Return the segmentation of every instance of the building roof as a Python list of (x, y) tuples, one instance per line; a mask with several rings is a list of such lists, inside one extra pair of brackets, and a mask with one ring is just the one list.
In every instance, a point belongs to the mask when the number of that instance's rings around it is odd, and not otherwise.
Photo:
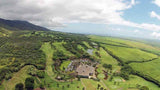
[(91, 66), (87, 65), (79, 65), (76, 70), (76, 73), (77, 71), (78, 75), (87, 76), (94, 75), (95, 73), (95, 68)]

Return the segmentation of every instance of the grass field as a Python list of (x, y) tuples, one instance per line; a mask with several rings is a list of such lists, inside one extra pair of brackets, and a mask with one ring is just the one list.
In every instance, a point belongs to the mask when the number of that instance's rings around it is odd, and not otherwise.
[(119, 42), (117, 41), (119, 40), (115, 40), (110, 37), (96, 36), (92, 35), (88, 36), (92, 39), (91, 40), (98, 42), (109, 44), (115, 45), (128, 46), (126, 44)]
[[(21, 70), (14, 74), (12, 78), (10, 80), (6, 80), (3, 82), (3, 86), (5, 86), (5, 90), (14, 90), (16, 84), (20, 83), (24, 83), (26, 78), (31, 76), (29, 75), (28, 75), (27, 71), (31, 66), (32, 68), (32, 65), (28, 65), (28, 66), (23, 67)], [(0, 88), (0, 90), (4, 90), (2, 89)]]
[(90, 36), (91, 40), (101, 42), (113, 44), (118, 45), (125, 45), (138, 48), (145, 49), (156, 50), (160, 50), (160, 48), (154, 47), (150, 45), (140, 42), (131, 40), (123, 39), (111, 37), (106, 37), (100, 36), (90, 35), (89, 38)]
[(101, 86), (102, 87), (104, 88), (102, 89), (107, 89), (107, 87), (100, 82), (95, 81), (91, 79), (81, 79), (81, 82), (85, 85), (86, 89), (87, 90), (96, 90), (99, 83)]
[(144, 61), (152, 59), (158, 57), (158, 56), (151, 53), (149, 53), (142, 51), (138, 49), (132, 48), (119, 47), (107, 45), (103, 45), (103, 46), (113, 53), (113, 54), (117, 56), (122, 60), (125, 62), (130, 61)]
[(98, 42), (104, 43), (112, 45), (120, 46), (127, 47), (125, 46), (130, 47), (137, 48), (143, 50), (145, 50), (147, 52), (154, 53), (152, 54), (160, 55), (160, 48), (153, 46), (152, 46), (148, 44), (145, 44), (148, 43), (152, 43), (150, 42), (143, 43), (145, 42), (142, 40), (134, 41), (136, 40), (130, 40), (117, 38), (111, 37), (106, 37), (100, 36), (90, 35), (89, 38), (90, 36), (91, 40)]
[(155, 79), (159, 81), (160, 81), (160, 58), (149, 62), (139, 63), (133, 63), (129, 64), (133, 69), (142, 73), (146, 75), (150, 76)]
[(149, 88), (149, 90), (159, 90), (159, 87), (152, 83), (147, 81), (144, 79), (140, 77), (134, 75), (130, 75), (130, 80), (127, 80), (127, 81), (120, 77), (114, 77), (112, 81), (107, 80), (103, 80), (106, 85), (107, 85), (110, 90), (120, 90), (118, 89), (125, 90), (140, 90), (136, 87), (141, 86), (139, 87), (144, 86), (150, 87)]

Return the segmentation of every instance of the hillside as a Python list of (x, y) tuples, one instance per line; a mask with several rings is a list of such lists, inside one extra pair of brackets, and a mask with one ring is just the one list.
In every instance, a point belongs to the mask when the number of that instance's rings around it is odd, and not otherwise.
[[(3, 28), (0, 28), (1, 33), (0, 34), (0, 90), (14, 90), (19, 83), (23, 84), (23, 88), (27, 88), (27, 79), (34, 80), (29, 84), (32, 86), (30, 90), (42, 88), (49, 90), (86, 90), (93, 90), (97, 89), (104, 90), (148, 90), (148, 89), (141, 89), (144, 88), (148, 88), (151, 90), (160, 90), (160, 79), (158, 75), (160, 74), (159, 69), (159, 53), (160, 48), (156, 47), (140, 42), (111, 37), (105, 37), (90, 35), (75, 34), (50, 31), (14, 31)], [(84, 65), (95, 69), (91, 76), (88, 76), (92, 78), (90, 79), (85, 76), (80, 75), (75, 72), (77, 68)]]
[(42, 31), (49, 31), (49, 29), (39, 26), (33, 24), (26, 21), (14, 20), (9, 20), (1, 19), (0, 17), (0, 27), (10, 30), (29, 30)]

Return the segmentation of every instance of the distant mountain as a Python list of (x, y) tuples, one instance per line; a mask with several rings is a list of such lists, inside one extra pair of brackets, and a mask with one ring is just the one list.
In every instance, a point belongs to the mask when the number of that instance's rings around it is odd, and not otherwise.
[(47, 28), (32, 24), (32, 23), (26, 21), (16, 20), (11, 20), (1, 19), (0, 17), (0, 27), (5, 28), (9, 30), (28, 30), (33, 31), (31, 30), (40, 31), (49, 31), (49, 29), (47, 29)]

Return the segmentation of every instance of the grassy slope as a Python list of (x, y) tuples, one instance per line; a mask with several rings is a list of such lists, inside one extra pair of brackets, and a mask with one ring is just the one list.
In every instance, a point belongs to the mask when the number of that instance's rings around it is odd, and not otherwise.
[(4, 28), (0, 27), (0, 37), (7, 36), (8, 36), (13, 32), (11, 31), (10, 31)]
[(160, 81), (160, 58), (149, 62), (141, 63), (131, 63), (130, 66), (137, 71), (139, 71), (145, 74), (146, 75), (148, 75), (154, 78), (155, 79)]
[[(27, 74), (28, 67), (29, 68), (33, 65), (29, 65), (24, 67), (21, 69), (21, 70), (14, 74), (12, 78), (10, 80), (6, 80), (3, 82), (3, 86), (5, 86), (5, 89), (8, 90), (14, 90), (16, 84), (20, 83), (24, 83), (26, 78), (31, 76)], [(1, 90), (1, 87), (0, 89)]]
[(123, 60), (124, 62), (131, 61), (144, 61), (149, 60), (153, 58), (156, 58), (157, 56), (158, 55), (153, 55), (155, 54), (145, 52), (138, 49), (132, 48), (119, 47), (107, 45), (103, 45), (104, 47), (113, 52), (113, 54), (117, 56)]

